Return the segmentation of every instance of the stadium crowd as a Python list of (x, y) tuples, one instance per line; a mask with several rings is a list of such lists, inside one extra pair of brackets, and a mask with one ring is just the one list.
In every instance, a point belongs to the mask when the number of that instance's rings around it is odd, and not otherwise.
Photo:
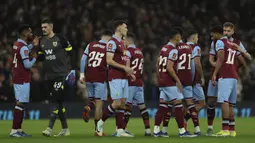
[[(150, 100), (157, 98), (152, 93), (149, 97), (146, 93), (151, 93), (151, 88), (155, 90), (157, 83), (155, 69), (155, 65), (157, 54), (162, 46), (167, 42), (166, 35), (168, 30), (173, 26), (180, 25), (185, 30), (193, 28), (199, 31), (199, 44), (202, 49), (202, 61), (207, 81), (209, 77), (209, 67), (208, 56), (210, 44), (210, 28), (214, 25), (220, 25), (226, 21), (231, 21), (236, 24), (236, 34), (244, 44), (247, 50), (255, 57), (255, 52), (253, 47), (255, 47), (255, 11), (253, 7), (254, 0), (216, 0), (212, 1), (198, 0), (161, 0), (160, 2), (157, 0), (113, 0), (109, 1), (95, 0), (79, 0), (75, 1), (69, 0), (57, 0), (53, 1), (47, 0), (43, 0), (39, 1), (35, 0), (5, 0), (0, 2), (0, 91), (0, 101), (14, 101), (14, 97), (11, 79), (12, 49), (12, 45), (17, 37), (16, 30), (17, 25), (21, 23), (27, 23), (31, 25), (36, 35), (41, 35), (40, 23), (42, 19), (49, 18), (54, 21), (54, 30), (68, 37), (73, 47), (73, 51), (72, 64), (78, 73), (80, 58), (87, 44), (99, 38), (99, 35), (102, 30), (108, 28), (109, 22), (115, 19), (121, 18), (128, 19), (128, 29), (137, 35), (137, 45), (142, 48), (145, 59), (144, 75), (145, 87), (145, 99)], [(249, 68), (242, 73), (243, 80), (239, 82), (239, 96), (244, 100), (255, 100), (252, 90), (255, 86), (255, 61), (251, 61)], [(31, 101), (44, 101), (43, 95), (44, 93), (41, 73), (41, 65), (39, 62), (32, 70)], [(75, 87), (71, 87), (70, 97), (70, 101), (79, 100), (81, 98), (72, 94), (79, 94), (84, 87), (78, 83)]]

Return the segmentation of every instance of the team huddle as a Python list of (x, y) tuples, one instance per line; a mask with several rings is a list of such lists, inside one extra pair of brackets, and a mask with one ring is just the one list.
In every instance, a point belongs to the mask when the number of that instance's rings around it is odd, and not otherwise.
[[(234, 114), (233, 107), (236, 103), (237, 71), (239, 67), (246, 65), (244, 58), (251, 60), (251, 57), (239, 40), (232, 37), (234, 33), (234, 25), (228, 21), (222, 26), (216, 26), (211, 29), (211, 34), (212, 40), (209, 59), (212, 69), (211, 75), (208, 87), (207, 102), (205, 100), (205, 95), (203, 89), (205, 82), (201, 61), (201, 50), (198, 44), (198, 32), (191, 30), (183, 32), (181, 28), (176, 27), (171, 29), (168, 33), (169, 39), (168, 43), (162, 47), (157, 59), (156, 70), (160, 94), (159, 105), (155, 117), (154, 128), (152, 134), (150, 128), (149, 116), (144, 101), (144, 93), (142, 76), (144, 59), (141, 50), (135, 46), (135, 35), (132, 33), (128, 33), (127, 24), (123, 21), (119, 20), (114, 22), (113, 26), (114, 34), (109, 30), (105, 30), (101, 35), (101, 40), (88, 44), (81, 59), (80, 68), (80, 82), (86, 84), (89, 100), (88, 104), (84, 107), (83, 120), (88, 123), (91, 111), (95, 110), (94, 120), (95, 126), (95, 136), (107, 136), (104, 133), (104, 124), (109, 117), (115, 114), (116, 124), (116, 132), (111, 136), (122, 137), (135, 137), (126, 129), (134, 106), (138, 106), (142, 117), (145, 129), (145, 136), (164, 137), (168, 137), (168, 123), (172, 115), (175, 117), (180, 137), (196, 137), (202, 135), (199, 125), (198, 112), (207, 105), (208, 127), (206, 134), (208, 136), (236, 136)], [(64, 37), (48, 32), (48, 38), (42, 39), (38, 43), (38, 38), (35, 38), (31, 47), (38, 47), (38, 54), (44, 54), (44, 65), (46, 68), (46, 79), (49, 85), (52, 102), (57, 104), (52, 110), (48, 127), (43, 133), (44, 136), (52, 136), (52, 128), (57, 117), (59, 117), (63, 130), (56, 136), (65, 136), (70, 135), (66, 120), (62, 97), (66, 75), (68, 78), (67, 61), (65, 58), (59, 61), (55, 61), (67, 52), (71, 50), (71, 45)], [(24, 105), (28, 101), (30, 77), (28, 81), (24, 81), (18, 76), (14, 86), (17, 103), (15, 107), (13, 126), (10, 136), (16, 137), (31, 136), (23, 132), (21, 128)], [(19, 32), (23, 37), (19, 39), (14, 47), (15, 59), (17, 54), (20, 63), (19, 68), (23, 68), (27, 77), (29, 76), (29, 70), (36, 61), (36, 59), (29, 60), (29, 46), (27, 42), (32, 40), (30, 27), (23, 27)], [(215, 115), (215, 107), (217, 102), (221, 104), (222, 114), (222, 130), (217, 133), (213, 134), (213, 122)], [(194, 135), (186, 130), (187, 122), (190, 118), (194, 126)], [(109, 92), (112, 102), (103, 112), (103, 105), (107, 98)], [(13, 64), (13, 75), (17, 67), (17, 59)], [(60, 62), (64, 69), (55, 65)], [(44, 29), (47, 34), (47, 25), (44, 25)], [(50, 50), (59, 46), (57, 50)], [(53, 23), (45, 21), (48, 25)], [(55, 39), (56, 43), (51, 44)], [(21, 39), (27, 39), (23, 42)], [(50, 73), (59, 73), (52, 75)], [(23, 89), (21, 93), (18, 91)], [(54, 48), (47, 48), (51, 46)], [(160, 127), (162, 123), (162, 130)]]
[[(86, 82), (89, 98), (89, 103), (84, 108), (83, 120), (88, 123), (91, 109), (95, 106), (95, 136), (105, 136), (103, 131), (104, 123), (111, 115), (115, 114), (117, 130), (112, 136), (134, 137), (131, 133), (127, 131), (127, 124), (131, 115), (133, 105), (138, 105), (144, 122), (145, 130), (145, 136), (151, 136), (148, 113), (144, 104), (142, 75), (143, 63), (143, 56), (141, 51), (135, 45), (135, 35), (131, 33), (127, 34), (127, 25), (122, 21), (116, 21), (114, 28), (115, 32), (112, 37), (110, 30), (103, 33), (100, 41), (91, 43), (87, 47), (81, 61), (81, 71), (80, 82)], [(172, 108), (178, 127), (180, 137), (194, 137), (201, 136), (198, 114), (200, 110), (205, 107), (205, 95), (202, 87), (205, 83), (202, 67), (200, 60), (201, 54), (201, 50), (198, 44), (198, 33), (194, 30), (187, 31), (185, 38), (181, 29), (177, 27), (169, 31), (169, 41), (161, 50), (157, 62), (156, 68), (160, 93), (160, 103), (155, 116), (155, 121), (153, 133), (153, 137), (168, 137), (168, 123), (172, 113)], [(233, 23), (227, 22), (222, 26), (216, 26), (212, 28), (211, 33), (212, 41), (209, 58), (212, 68), (212, 72), (208, 88), (208, 104), (207, 108), (208, 118), (208, 129), (206, 133), (207, 136), (236, 136), (233, 107), (236, 102), (237, 70), (241, 65), (246, 65), (243, 56), (250, 60), (251, 58), (240, 41), (232, 37), (234, 28)], [(222, 130), (214, 135), (213, 131), (213, 122), (215, 114), (215, 107), (217, 102), (221, 104), (223, 116), (222, 125)], [(103, 101), (106, 100), (107, 92), (110, 92), (113, 103), (108, 106), (104, 112), (102, 112)], [(194, 125), (194, 135), (186, 130), (187, 122), (191, 118)], [(109, 84), (109, 90), (107, 90), (107, 81)], [(161, 122), (163, 125), (162, 131), (160, 128)]]

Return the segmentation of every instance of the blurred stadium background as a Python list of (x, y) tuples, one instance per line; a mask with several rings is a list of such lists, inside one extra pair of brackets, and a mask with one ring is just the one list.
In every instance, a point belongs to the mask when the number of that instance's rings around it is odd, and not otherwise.
[[(1, 111), (10, 111), (13, 107), (11, 103), (15, 101), (11, 79), (12, 49), (12, 44), (16, 39), (16, 27), (21, 23), (27, 23), (31, 25), (36, 35), (41, 35), (40, 22), (44, 19), (48, 18), (54, 21), (54, 31), (65, 35), (70, 41), (73, 46), (72, 66), (76, 71), (78, 77), (80, 58), (87, 44), (92, 41), (97, 40), (101, 31), (109, 26), (109, 22), (115, 19), (123, 19), (128, 20), (128, 29), (137, 35), (137, 45), (142, 48), (145, 58), (144, 74), (145, 90), (145, 97), (146, 101), (151, 103), (158, 100), (158, 96), (157, 83), (155, 75), (155, 61), (158, 52), (162, 45), (167, 42), (166, 35), (169, 28), (176, 25), (180, 25), (184, 30), (193, 28), (199, 31), (199, 43), (202, 49), (202, 59), (203, 67), (207, 81), (208, 81), (210, 71), (208, 57), (210, 42), (210, 28), (214, 25), (220, 25), (227, 21), (233, 22), (236, 26), (236, 36), (241, 40), (250, 54), (255, 57), (255, 0), (74, 0), (1, 0), (0, 3), (0, 97), (0, 107)], [(248, 70), (240, 70), (240, 78), (238, 84), (238, 101), (250, 106), (249, 102), (255, 101), (254, 91), (255, 85), (255, 60), (249, 63)], [(32, 70), (31, 99), (31, 103), (48, 103), (45, 97), (44, 89), (41, 72), (42, 67), (39, 62)], [(80, 102), (81, 105), (86, 102), (86, 96), (85, 87), (78, 82), (76, 84), (68, 87), (67, 98), (67, 102)], [(207, 88), (207, 84), (204, 89), (206, 94)]]

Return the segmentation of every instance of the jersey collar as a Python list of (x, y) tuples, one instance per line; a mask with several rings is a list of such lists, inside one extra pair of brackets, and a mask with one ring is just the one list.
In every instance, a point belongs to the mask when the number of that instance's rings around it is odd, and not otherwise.
[(101, 40), (98, 42), (106, 44), (107, 42), (103, 40)]
[(137, 47), (133, 44), (131, 44), (127, 47), (130, 48), (135, 48)]
[(28, 44), (23, 40), (19, 38), (18, 39), (17, 41), (22, 43), (26, 45)]
[(121, 39), (115, 36), (115, 35), (111, 36), (116, 39), (120, 42), (121, 42)]
[(220, 39), (228, 39), (227, 36), (224, 36)]
[(232, 37), (229, 38), (230, 41), (234, 41), (234, 38)]
[(168, 42), (167, 45), (172, 45), (170, 46), (176, 47), (172, 42)]
[(192, 42), (188, 42), (185, 44), (190, 44), (194, 45), (194, 43)]

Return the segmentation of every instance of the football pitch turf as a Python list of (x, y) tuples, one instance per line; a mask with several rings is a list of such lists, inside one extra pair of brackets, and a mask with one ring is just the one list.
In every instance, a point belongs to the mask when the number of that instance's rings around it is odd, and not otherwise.
[[(141, 118), (131, 118), (128, 126), (128, 130), (136, 136), (133, 138), (129, 138), (105, 137), (94, 137), (94, 121), (91, 119), (89, 123), (85, 123), (82, 119), (68, 119), (69, 126), (70, 132), (71, 130), (71, 135), (67, 137), (44, 137), (41, 133), (46, 127), (48, 120), (25, 120), (23, 126), (25, 132), (34, 135), (30, 138), (10, 138), (9, 135), (12, 122), (10, 121), (0, 121), (0, 143), (73, 143), (123, 143), (155, 143), (159, 142), (162, 143), (166, 142), (181, 143), (221, 143), (219, 142), (240, 143), (253, 142), (255, 139), (255, 118), (240, 118), (236, 119), (236, 123), (237, 137), (233, 138), (227, 137), (228, 138), (214, 137), (206, 137), (205, 134), (207, 128), (205, 119), (200, 119), (200, 125), (203, 136), (196, 138), (181, 138), (177, 136), (177, 126), (173, 117), (169, 124), (169, 128), (170, 138), (164, 138), (144, 137), (144, 128), (143, 123)], [(106, 134), (110, 134), (114, 133), (115, 129), (115, 121), (112, 117), (105, 124), (104, 130)], [(61, 130), (60, 121), (56, 121), (53, 131), (56, 134)], [(215, 122), (214, 131), (219, 131), (221, 124), (221, 120), (216, 118)], [(192, 124), (193, 123), (189, 122), (189, 131), (193, 132)], [(151, 125), (153, 125), (154, 120), (151, 120)], [(153, 130), (153, 126), (151, 126), (151, 131)]]

